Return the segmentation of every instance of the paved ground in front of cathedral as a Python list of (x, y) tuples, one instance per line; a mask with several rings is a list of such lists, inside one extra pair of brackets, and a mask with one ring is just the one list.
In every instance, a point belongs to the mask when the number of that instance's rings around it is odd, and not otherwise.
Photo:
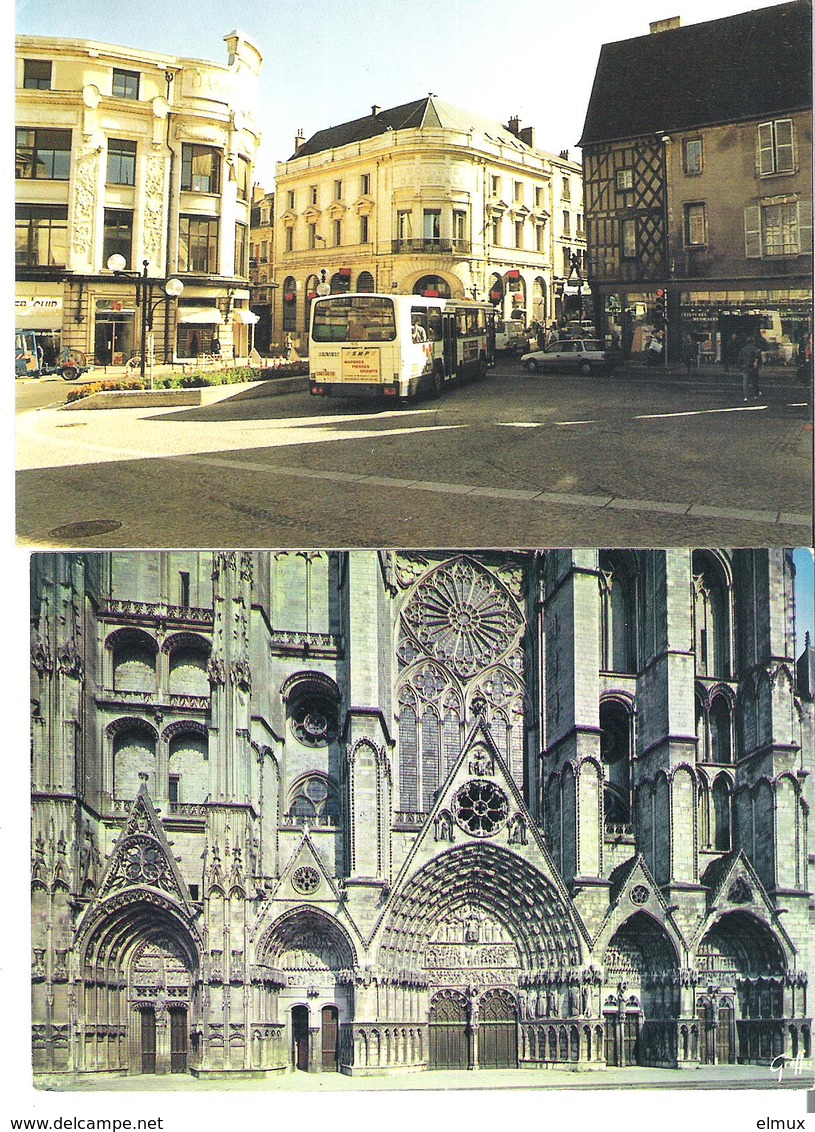
[[(18, 383), (17, 452), (18, 538), (29, 546), (282, 545), (506, 545), (631, 545), (804, 545), (812, 541), (812, 413), (792, 375), (768, 376), (764, 397), (744, 404), (738, 374), (629, 371), (613, 376), (526, 375), (515, 361), (502, 361), (484, 382), (452, 390), (437, 402), (423, 400), (403, 408), (312, 398), (305, 391), (274, 398), (246, 395), (201, 408), (63, 412), (48, 405), (65, 399), (65, 383)], [(90, 522), (89, 535), (66, 536), (60, 527)], [(100, 535), (99, 520), (115, 528)]]

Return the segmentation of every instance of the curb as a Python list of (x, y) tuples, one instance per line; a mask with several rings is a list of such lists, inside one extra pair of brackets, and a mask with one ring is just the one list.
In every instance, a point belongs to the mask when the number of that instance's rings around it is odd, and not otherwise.
[(212, 404), (234, 398), (248, 399), (275, 396), (308, 389), (309, 376), (296, 376), (250, 382), (199, 387), (186, 389), (128, 390), (101, 391), (63, 405), (62, 410), (88, 410), (134, 408), (195, 407)]

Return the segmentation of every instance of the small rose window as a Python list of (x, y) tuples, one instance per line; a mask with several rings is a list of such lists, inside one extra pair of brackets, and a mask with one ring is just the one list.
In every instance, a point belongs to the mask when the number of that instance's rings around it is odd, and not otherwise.
[(503, 790), (490, 780), (474, 779), (462, 786), (456, 793), (453, 799), (453, 811), (455, 819), (461, 828), (475, 837), (488, 837), (498, 832), (506, 822), (508, 814), (508, 799)]

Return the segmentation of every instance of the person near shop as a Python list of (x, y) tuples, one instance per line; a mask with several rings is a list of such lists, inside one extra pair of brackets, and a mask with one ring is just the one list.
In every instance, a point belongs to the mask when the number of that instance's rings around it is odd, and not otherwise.
[(763, 394), (759, 384), (759, 375), (761, 370), (762, 358), (760, 349), (755, 345), (754, 341), (748, 338), (744, 343), (738, 353), (738, 364), (742, 374), (743, 384), (743, 399), (746, 403), (751, 397), (759, 397)]

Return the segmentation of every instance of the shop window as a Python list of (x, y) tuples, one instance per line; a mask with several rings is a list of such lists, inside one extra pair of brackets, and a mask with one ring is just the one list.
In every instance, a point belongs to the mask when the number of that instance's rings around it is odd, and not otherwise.
[(15, 174), (17, 179), (25, 179), (70, 180), (71, 141), (71, 130), (55, 129), (16, 129), (16, 140)]
[(67, 258), (67, 206), (35, 205), (18, 205), (16, 209), (15, 232), (15, 262), (18, 267), (46, 266), (50, 267), (65, 266)]
[(23, 85), (25, 89), (37, 89), (50, 90), (52, 86), (52, 62), (47, 60), (24, 60), (24, 80)]
[(135, 176), (137, 145), (135, 141), (122, 139), (110, 138), (108, 143), (106, 180), (108, 184), (126, 185), (131, 186), (135, 184)]
[(220, 176), (221, 156), (218, 150), (211, 147), (184, 143), (182, 150), (181, 190), (209, 193), (218, 193), (220, 186)]
[(112, 75), (112, 96), (132, 100), (138, 100), (139, 96), (140, 74), (136, 72), (114, 68)]

